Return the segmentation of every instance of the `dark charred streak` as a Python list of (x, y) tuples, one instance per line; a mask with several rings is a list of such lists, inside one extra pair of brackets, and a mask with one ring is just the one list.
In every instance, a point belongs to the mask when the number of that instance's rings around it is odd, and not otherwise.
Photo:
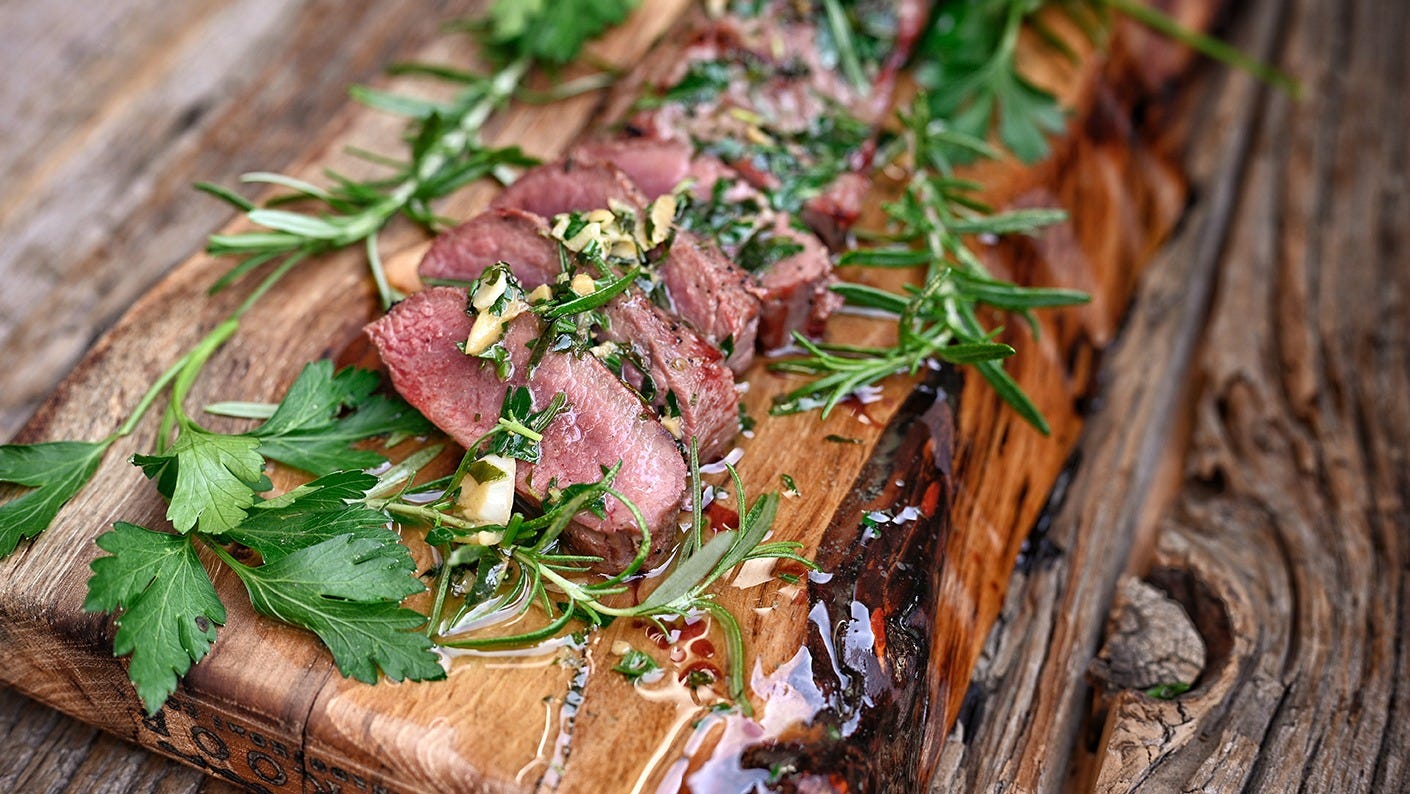
[(968, 687), (957, 714), (956, 722), (961, 728), (967, 744), (976, 735), (985, 715), (988, 696), (987, 686), (978, 681), (973, 681)]
[[(745, 767), (783, 770), (775, 786), (782, 791), (805, 791), (825, 780), (829, 789), (851, 791), (916, 790), (927, 781), (934, 760), (924, 757), (928, 703), (936, 670), (932, 666), (929, 634), (947, 534), (952, 484), (948, 472), (953, 450), (953, 414), (943, 395), (957, 391), (953, 375), (942, 392), (937, 373), (927, 389), (916, 389), (890, 423), (871, 458), (861, 471), (821, 542), (816, 561), (832, 579), (808, 585), (811, 610), (825, 609), (832, 636), (824, 638), (815, 622), (807, 636), (815, 678), (828, 703), (803, 736), (788, 736), (775, 744), (748, 749), (740, 760)], [(860, 518), (872, 510), (895, 514), (908, 506), (920, 506), (938, 483), (940, 496), (932, 515), (898, 525), (887, 524), (869, 538)], [(856, 614), (857, 604), (864, 608), (877, 639), (864, 660), (844, 654), (841, 639)]]

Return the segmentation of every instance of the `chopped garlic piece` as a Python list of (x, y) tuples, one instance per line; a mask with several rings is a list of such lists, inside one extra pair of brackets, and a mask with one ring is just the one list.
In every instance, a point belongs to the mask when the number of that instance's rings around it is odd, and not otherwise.
[(573, 237), (563, 241), (563, 245), (573, 252), (581, 252), (593, 242), (599, 240), (602, 236), (601, 224), (589, 222)]
[(680, 440), (683, 436), (682, 418), (678, 416), (670, 416), (661, 419), (661, 424), (676, 438)]
[(534, 304), (544, 302), (550, 300), (552, 296), (551, 288), (546, 284), (538, 286), (527, 295), (527, 299), (530, 304)]
[(637, 244), (632, 239), (623, 238), (613, 242), (612, 246), (609, 252), (610, 256), (626, 259), (636, 258), (638, 251)]
[(508, 322), (523, 312), (528, 307), (523, 301), (515, 299), (498, 315), (482, 309), (476, 316), (464, 348), (467, 355), (479, 355), (499, 341)]
[(749, 125), (745, 130), (745, 135), (752, 143), (762, 146), (773, 146), (774, 140), (757, 126)]
[(649, 215), (651, 223), (649, 242), (650, 246), (643, 246), (650, 248), (665, 242), (670, 233), (671, 223), (677, 211), (677, 200), (674, 194), (664, 194), (653, 201), (649, 208)]
[(632, 205), (614, 198), (609, 198), (608, 202), (611, 212), (620, 217), (635, 216), (635, 209)]
[(472, 356), (481, 354), (500, 340), (504, 329), (504, 321), (488, 312), (481, 312), (476, 317), (464, 347), (466, 354)]
[(617, 351), (618, 347), (615, 342), (608, 341), (589, 348), (589, 353), (600, 360), (611, 355)]
[(616, 223), (616, 217), (610, 210), (604, 209), (598, 209), (587, 212), (582, 218), (591, 223), (595, 223), (604, 228), (608, 227)]
[(633, 650), (631, 644), (624, 640), (619, 639), (614, 642), (611, 647), (611, 654), (618, 656), (625, 656)]
[[(513, 507), (516, 466), (515, 458), (490, 454), (482, 457), (471, 466), (461, 484), (461, 491), (457, 501), (457, 510), (468, 520), (479, 525), (506, 525), (510, 519)], [(477, 534), (476, 539), (482, 545), (491, 545), (502, 538), (490, 539), (495, 533), (482, 532)]]
[(584, 296), (592, 294), (596, 291), (596, 284), (590, 276), (584, 273), (577, 273), (572, 279), (569, 286), (572, 292), (580, 296)]
[(474, 308), (482, 312), (494, 304), (505, 292), (508, 286), (507, 278), (504, 270), (499, 270), (495, 281), (488, 283), (481, 283), (476, 289), (471, 302)]

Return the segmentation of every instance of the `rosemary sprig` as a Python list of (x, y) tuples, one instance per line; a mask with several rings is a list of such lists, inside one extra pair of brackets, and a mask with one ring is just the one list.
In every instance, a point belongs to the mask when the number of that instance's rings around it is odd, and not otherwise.
[[(532, 645), (569, 632), (574, 623), (597, 627), (625, 617), (659, 621), (708, 612), (726, 636), (729, 695), (745, 713), (743, 641), (738, 624), (710, 591), (713, 584), (743, 561), (766, 558), (791, 560), (813, 570), (815, 564), (800, 555), (801, 544), (791, 541), (766, 542), (780, 501), (777, 493), (768, 493), (749, 503), (739, 473), (727, 465), (736, 497), (740, 526), (721, 530), (702, 543), (706, 523), (701, 510), (694, 509), (688, 536), (696, 541), (683, 548), (675, 567), (639, 605), (619, 605), (612, 598), (627, 591), (626, 580), (639, 572), (650, 544), (650, 532), (636, 506), (612, 485), (618, 469), (606, 469), (598, 482), (572, 486), (544, 503), (541, 514), (533, 517), (517, 511), (504, 526), (467, 526), (453, 512), (459, 479), (453, 480), (442, 498), (431, 504), (388, 508), (403, 520), (432, 526), (426, 541), (440, 548), (444, 561), (438, 574), (429, 628), (434, 643), (445, 647), (486, 649)], [(584, 576), (597, 558), (563, 553), (558, 546), (559, 537), (575, 514), (600, 509), (605, 498), (617, 499), (632, 513), (642, 537), (638, 555), (623, 572), (605, 579), (589, 579)], [(506, 635), (465, 632), (457, 627), (477, 621), (480, 630), (515, 618), (537, 603), (548, 621), (537, 629)], [(697, 508), (705, 499), (694, 449), (690, 457), (691, 502)], [(465, 597), (453, 615), (447, 617), (444, 609), (453, 584)], [(467, 452), (466, 460), (478, 458), (480, 443)], [(499, 618), (484, 626), (486, 615)]]
[[(268, 230), (211, 236), (206, 250), (213, 255), (243, 258), (215, 284), (217, 290), (268, 262), (323, 253), (355, 245), (364, 245), (384, 310), (401, 297), (387, 282), (378, 251), (378, 235), (391, 219), (401, 214), (431, 229), (439, 225), (430, 203), (476, 180), (501, 173), (502, 168), (533, 163), (516, 147), (487, 147), (480, 138), (484, 122), (511, 97), (531, 65), (527, 59), (519, 59), (490, 76), (467, 82), (451, 104), (439, 105), (355, 87), (352, 97), (376, 109), (408, 116), (412, 119), (409, 159), (395, 164), (389, 178), (359, 182), (329, 170), (332, 187), (322, 188), (294, 177), (259, 172), (243, 175), (243, 182), (273, 184), (294, 192), (257, 206), (232, 192), (206, 182), (196, 187), (228, 202), (244, 212), (246, 220)], [(293, 198), (314, 204), (316, 209), (295, 212), (277, 207)]]
[(812, 342), (800, 335), (795, 338), (807, 355), (774, 364), (777, 370), (814, 376), (812, 381), (777, 399), (771, 412), (781, 414), (821, 408), (824, 417), (846, 396), (900, 372), (914, 373), (934, 359), (975, 366), (1005, 400), (1040, 431), (1049, 432), (1045, 419), (998, 361), (1013, 354), (1013, 348), (993, 340), (1002, 329), (987, 329), (978, 317), (981, 305), (1016, 312), (1032, 323), (1031, 309), (1076, 304), (1089, 300), (1085, 294), (1068, 290), (1024, 287), (992, 278), (972, 247), (975, 236), (1030, 233), (1066, 217), (1060, 210), (1031, 210), (995, 213), (975, 198), (976, 185), (956, 178), (951, 153), (957, 147), (986, 157), (998, 154), (980, 139), (952, 130), (931, 115), (932, 107), (922, 93), (901, 116), (904, 146), (914, 172), (901, 199), (884, 207), (893, 228), (887, 246), (850, 251), (841, 257), (841, 263), (884, 268), (926, 265), (924, 283), (895, 293), (858, 284), (843, 284), (835, 288), (850, 304), (896, 317), (898, 341), (892, 346), (859, 346)]
[[(602, 75), (592, 75), (548, 96), (526, 89), (525, 78), (535, 67), (557, 68), (575, 59), (588, 41), (625, 19), (636, 0), (573, 1), (551, 7), (542, 0), (498, 0), (484, 22), (459, 23), (451, 28), (470, 31), (497, 68), (486, 76), (443, 64), (397, 64), (388, 71), (443, 81), (459, 88), (450, 102), (436, 102), (359, 85), (350, 89), (351, 97), (369, 107), (408, 118), (408, 154), (397, 159), (350, 149), (351, 153), (391, 171), (383, 177), (358, 181), (331, 170), (324, 172), (332, 184), (324, 188), (293, 176), (263, 172), (246, 173), (241, 182), (274, 185), (292, 191), (257, 205), (226, 188), (202, 182), (195, 187), (235, 206), (249, 222), (263, 230), (210, 237), (206, 250), (213, 255), (237, 257), (240, 261), (211, 287), (217, 291), (269, 262), (308, 257), (358, 245), (363, 247), (384, 310), (402, 297), (387, 281), (379, 252), (378, 235), (394, 217), (403, 216), (433, 231), (443, 226), (431, 203), (487, 176), (509, 182), (514, 168), (535, 163), (517, 147), (491, 147), (483, 142), (482, 129), (492, 114), (526, 92), (533, 101), (546, 101), (605, 86)], [(306, 208), (297, 211), (281, 208), (295, 202)]]

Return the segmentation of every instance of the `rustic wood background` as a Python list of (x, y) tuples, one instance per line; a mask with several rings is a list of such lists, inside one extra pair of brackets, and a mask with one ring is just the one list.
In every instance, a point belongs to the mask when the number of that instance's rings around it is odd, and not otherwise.
[[(1397, 0), (1242, 2), (1230, 30), (1243, 47), (1277, 61), (1304, 81), (1301, 101), (1210, 68), (1180, 115), (1148, 123), (1189, 126), (1193, 202), (1178, 236), (1148, 273), (1121, 342), (1105, 362), (1104, 383), (1064, 495), (1033, 541), (946, 749), (939, 790), (1098, 788), (1212, 790), (1391, 790), (1406, 787), (1410, 724), (1410, 536), (1410, 465), (1410, 387), (1407, 229), (1410, 108), (1394, 87), (1410, 83), (1410, 9)], [(436, 36), (436, 25), (474, 3), (199, 0), (195, 2), (18, 0), (0, 6), (0, 235), (0, 350), (0, 438), (8, 438), (104, 328), (229, 214), (188, 189), (195, 178), (231, 183), (241, 171), (282, 167), (346, 105), (345, 88)], [(225, 786), (0, 689), (0, 786), (17, 791), (212, 791)], [(1195, 689), (1167, 703), (1134, 692), (1173, 670), (1198, 675)]]

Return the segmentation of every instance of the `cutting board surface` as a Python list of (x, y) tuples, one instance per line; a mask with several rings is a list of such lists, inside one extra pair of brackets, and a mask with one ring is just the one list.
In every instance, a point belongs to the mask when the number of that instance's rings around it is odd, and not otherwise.
[[(1044, 314), (1038, 340), (1016, 326), (1003, 338), (1020, 350), (1009, 368), (1049, 419), (1055, 432), (1046, 439), (1005, 408), (982, 381), (946, 375), (892, 380), (876, 403), (846, 407), (822, 422), (815, 414), (768, 417), (768, 405), (793, 382), (756, 364), (743, 402), (758, 424), (752, 437), (740, 439), (742, 476), (750, 493), (782, 489), (782, 474), (797, 482), (801, 494), (783, 501), (774, 537), (800, 540), (830, 575), (796, 583), (751, 574), (720, 585), (718, 595), (744, 629), (758, 721), (708, 716), (713, 699), (678, 682), (691, 665), (722, 663), (717, 651), (689, 638), (658, 648), (645, 625), (623, 620), (546, 654), (454, 659), (446, 682), (369, 686), (341, 678), (313, 636), (253, 615), (238, 580), (207, 560), (230, 616), (214, 649), (156, 717), (143, 717), (121, 664), (111, 657), (111, 621), (81, 610), (96, 535), (116, 520), (163, 528), (165, 504), (126, 458), (151, 447), (156, 417), (112, 449), (90, 487), (70, 503), (50, 530), (0, 565), (0, 665), (5, 679), (44, 701), (215, 774), (268, 790), (658, 790), (702, 769), (721, 785), (754, 779), (736, 763), (747, 732), (761, 730), (817, 774), (851, 782), (924, 779), (949, 726), (1023, 540), (1039, 514), (1080, 429), (1079, 401), (1090, 389), (1096, 351), (1110, 343), (1142, 262), (1177, 218), (1184, 196), (1178, 175), (1130, 123), (1127, 109), (1144, 88), (1118, 59), (1104, 61), (1089, 55), (1076, 61), (1034, 55), (1027, 68), (1074, 108), (1072, 125), (1043, 165), (990, 164), (976, 172), (996, 206), (1063, 206), (1074, 217), (1033, 240), (996, 245), (989, 253), (995, 271), (1020, 281), (1088, 289), (1095, 298), (1088, 307)], [(118, 424), (154, 378), (242, 300), (246, 286), (208, 297), (206, 290), (229, 264), (198, 254), (180, 266), (104, 336), (16, 440), (100, 439)], [(307, 263), (253, 311), (193, 389), (189, 409), (214, 401), (275, 399), (310, 359), (360, 359), (362, 326), (377, 315), (375, 296), (359, 251)], [(588, 95), (546, 107), (514, 107), (493, 122), (489, 137), (549, 159), (592, 128), (600, 97)], [(329, 123), (295, 173), (315, 180), (324, 166), (365, 173), (344, 147), (396, 152), (402, 125), (395, 119), (352, 107)], [(609, 62), (630, 68), (688, 7), (684, 0), (651, 1), (593, 51)], [(395, 223), (381, 241), (393, 278), (408, 285), (428, 238), (409, 224)], [(672, 660), (659, 684), (634, 687), (611, 669), (619, 641)], [(829, 334), (856, 343), (885, 341), (885, 326), (862, 317), (838, 316)], [(845, 660), (847, 669), (865, 669), (870, 706), (850, 706), (840, 656), (853, 651), (872, 661)], [(880, 539), (863, 543), (861, 517), (874, 509), (896, 515), (916, 507), (920, 516), (887, 526)], [(828, 709), (854, 722), (846, 739), (808, 734), (806, 719)], [(474, 187), (445, 202), (442, 214), (464, 218), (485, 205), (491, 193)], [(419, 56), (422, 61), (463, 61), (473, 57), (464, 43), (450, 36)], [(905, 273), (868, 274), (869, 283), (898, 283)], [(212, 418), (214, 429), (236, 429), (240, 423)], [(876, 200), (893, 188), (880, 180)]]

